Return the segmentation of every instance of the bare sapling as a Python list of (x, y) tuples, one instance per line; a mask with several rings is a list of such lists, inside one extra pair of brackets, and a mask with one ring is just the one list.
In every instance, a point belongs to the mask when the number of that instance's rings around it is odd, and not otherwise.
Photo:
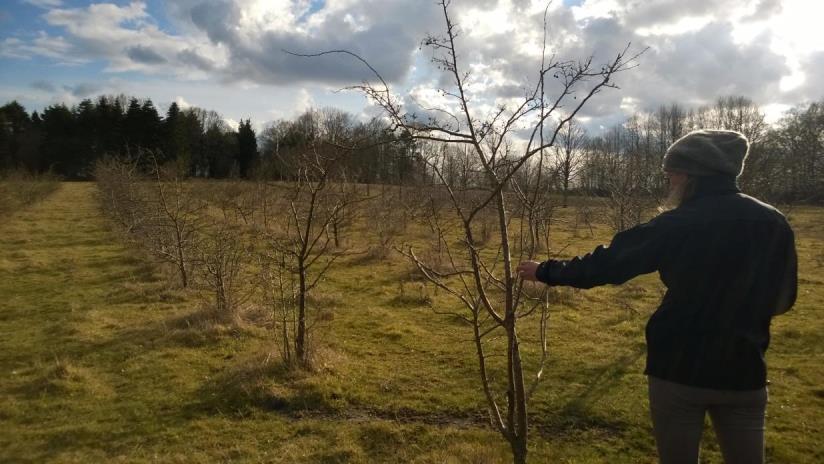
[(333, 223), (343, 221), (339, 216), (351, 211), (358, 199), (354, 190), (342, 195), (336, 189), (335, 180), (341, 178), (336, 170), (341, 159), (348, 151), (335, 146), (319, 146), (313, 143), (295, 158), (295, 180), (276, 184), (272, 187), (277, 190), (278, 205), (260, 209), (268, 214), (278, 214), (278, 220), (264, 218), (264, 224), (268, 224), (263, 233), (268, 245), (266, 252), (260, 254), (265, 302), (273, 311), (283, 358), (286, 363), (309, 366), (310, 360), (313, 320), (310, 298), (335, 262), (345, 254), (345, 248), (336, 248), (334, 234), (329, 232)]
[(581, 198), (575, 209), (575, 215), (573, 223), (573, 236), (577, 237), (580, 236), (580, 230), (582, 226), (587, 228), (590, 237), (594, 236), (593, 224), (595, 217), (595, 213), (589, 203), (593, 200), (588, 196)]
[(258, 256), (260, 273), (259, 278), (263, 304), (270, 312), (272, 332), (282, 359), (285, 365), (290, 366), (294, 365), (296, 361), (295, 335), (297, 331), (297, 293), (298, 289), (290, 267), (287, 263), (288, 256), (275, 247), (262, 251)]
[(234, 323), (238, 322), (242, 306), (251, 298), (250, 277), (250, 268), (252, 252), (248, 239), (239, 228), (226, 221), (219, 221), (201, 233), (201, 237), (197, 242), (195, 252), (199, 273), (196, 286), (203, 294), (210, 295), (214, 311), (218, 318)]
[(124, 158), (106, 157), (97, 161), (93, 172), (99, 192), (101, 206), (106, 214), (115, 221), (126, 234), (135, 238), (136, 232), (146, 225), (146, 221), (151, 215), (148, 209), (148, 197), (145, 187), (145, 179), (139, 169), (138, 161)]
[(242, 223), (247, 226), (252, 225), (259, 202), (257, 196), (259, 192), (257, 188), (250, 188), (248, 183), (235, 180), (230, 180), (211, 187), (214, 192), (214, 197), (213, 201), (218, 207), (222, 214), (223, 220), (227, 222)]
[(370, 202), (371, 209), (370, 214), (370, 228), (375, 230), (377, 242), (369, 248), (367, 257), (371, 259), (386, 259), (392, 251), (393, 246), (395, 242), (405, 229), (407, 225), (404, 208), (400, 205), (401, 201), (394, 197), (391, 191), (384, 189)]
[(330, 197), (337, 197), (332, 201), (342, 205), (336, 214), (332, 218), (327, 232), (332, 235), (334, 247), (338, 249), (344, 248), (346, 234), (356, 221), (358, 216), (358, 210), (355, 204), (348, 202), (346, 198), (353, 198), (358, 195), (356, 185), (348, 181), (345, 175), (341, 172), (335, 188)]
[(141, 229), (142, 241), (149, 250), (161, 260), (170, 264), (176, 269), (182, 287), (189, 287), (194, 262), (193, 255), (200, 238), (200, 232), (206, 226), (202, 216), (208, 204), (192, 192), (192, 185), (186, 181), (174, 167), (164, 167), (154, 163), (152, 189), (150, 200), (152, 216), (147, 220), (147, 225)]
[[(522, 245), (520, 233), (522, 226), (515, 213), (529, 213), (530, 192), (518, 190), (514, 176), (557, 142), (560, 133), (595, 95), (608, 88), (615, 88), (615, 75), (635, 66), (636, 55), (628, 54), (629, 45), (603, 65), (596, 66), (592, 57), (579, 61), (562, 61), (543, 53), (534, 84), (517, 103), (499, 105), (490, 113), (483, 113), (477, 102), (484, 96), (471, 94), (471, 76), (463, 67), (457, 48), (459, 30), (449, 14), (450, 1), (440, 1), (446, 30), (443, 35), (427, 37), (422, 44), (432, 50), (434, 64), (445, 72), (452, 83), (438, 92), (451, 100), (451, 104), (429, 110), (425, 117), (407, 114), (380, 74), (361, 57), (349, 51), (331, 51), (308, 56), (317, 56), (329, 53), (344, 53), (361, 61), (374, 73), (377, 83), (365, 82), (353, 88), (361, 91), (381, 108), (397, 129), (414, 140), (437, 142), (466, 148), (478, 169), (477, 184), (471, 193), (439, 163), (429, 163), (429, 168), (447, 196), (453, 212), (451, 222), (457, 224), (457, 235), (442, 240), (447, 270), (436, 269), (408, 245), (402, 251), (416, 266), (430, 284), (454, 297), (462, 309), (434, 308), (437, 313), (448, 314), (465, 322), (472, 331), (480, 381), (492, 425), (510, 445), (514, 463), (526, 463), (529, 425), (528, 412), (529, 401), (543, 377), (543, 363), (546, 358), (546, 327), (544, 318), (540, 321), (539, 356), (529, 373), (525, 368), (518, 322), (543, 313), (539, 294), (532, 301), (524, 294), (520, 280), (514, 271), (518, 258), (534, 256), (537, 240)], [(488, 244), (481, 245), (477, 235), (483, 214), (491, 214), (495, 220), (495, 231)], [(545, 81), (553, 96), (544, 91)]]

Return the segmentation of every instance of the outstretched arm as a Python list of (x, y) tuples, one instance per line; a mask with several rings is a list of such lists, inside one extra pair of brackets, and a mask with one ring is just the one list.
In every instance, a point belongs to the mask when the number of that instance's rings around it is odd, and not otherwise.
[(543, 282), (550, 285), (565, 285), (580, 288), (589, 288), (606, 284), (620, 284), (636, 276), (658, 270), (659, 260), (664, 247), (664, 233), (654, 220), (619, 233), (613, 239), (608, 247), (599, 246), (591, 253), (568, 260), (551, 260), (541, 263), (534, 261), (521, 262), (516, 269), (519, 275), (525, 280)]

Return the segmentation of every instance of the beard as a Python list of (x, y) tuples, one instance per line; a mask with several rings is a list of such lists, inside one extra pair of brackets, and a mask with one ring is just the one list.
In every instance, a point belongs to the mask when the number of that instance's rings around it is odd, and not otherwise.
[(677, 208), (686, 200), (689, 191), (691, 191), (694, 182), (691, 177), (687, 181), (677, 186), (670, 186), (667, 194), (658, 210), (662, 213)]
[(680, 206), (684, 199), (686, 190), (687, 190), (688, 182), (685, 182), (680, 185), (670, 187), (669, 192), (667, 196), (665, 204), (669, 205), (673, 208)]

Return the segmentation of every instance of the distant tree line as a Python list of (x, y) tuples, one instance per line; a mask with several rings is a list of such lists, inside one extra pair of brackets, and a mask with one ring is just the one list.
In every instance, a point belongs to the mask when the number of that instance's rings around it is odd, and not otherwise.
[(367, 122), (359, 122), (350, 114), (333, 108), (309, 109), (294, 120), (280, 120), (266, 126), (258, 138), (260, 145), (260, 161), (257, 173), (263, 177), (284, 180), (294, 179), (298, 174), (301, 158), (309, 151), (318, 151), (321, 155), (344, 150), (350, 153), (341, 159), (334, 168), (338, 171), (335, 177), (358, 183), (369, 184), (407, 184), (420, 182), (424, 179), (425, 166), (420, 153), (420, 147), (412, 142), (409, 138), (395, 132), (382, 120), (374, 119)]
[[(638, 221), (643, 211), (654, 205), (666, 191), (666, 181), (661, 169), (664, 154), (672, 143), (692, 130), (713, 128), (735, 130), (743, 133), (750, 141), (750, 153), (739, 184), (743, 191), (771, 201), (819, 203), (824, 202), (824, 101), (799, 106), (790, 110), (774, 125), (766, 124), (764, 112), (753, 102), (742, 96), (728, 96), (717, 99), (713, 104), (692, 108), (677, 103), (661, 106), (657, 110), (637, 112), (622, 123), (605, 129), (598, 134), (588, 134), (581, 122), (573, 120), (560, 130), (553, 146), (533, 166), (518, 173), (514, 181), (526, 186), (537, 176), (548, 179), (551, 190), (562, 195), (562, 205), (566, 206), (568, 194), (582, 194), (608, 198), (619, 213), (614, 222), (619, 230)], [(464, 186), (478, 184), (478, 176), (482, 169), (463, 150), (428, 144), (423, 146), (428, 158), (434, 161), (450, 184)]]
[[(161, 164), (175, 163), (181, 172), (191, 176), (216, 178), (257, 176), (285, 181), (296, 177), (295, 161), (312, 146), (313, 150), (349, 149), (352, 153), (336, 167), (352, 182), (372, 184), (433, 183), (432, 158), (436, 157), (441, 172), (462, 187), (472, 188), (482, 171), (463, 151), (433, 143), (416, 142), (393, 131), (381, 119), (360, 122), (352, 115), (334, 108), (310, 109), (292, 120), (270, 122), (258, 135), (249, 119), (241, 121), (236, 131), (217, 112), (194, 107), (182, 109), (174, 102), (162, 117), (151, 100), (119, 95), (84, 100), (71, 108), (61, 103), (30, 114), (15, 100), (0, 108), (0, 169), (21, 168), (33, 172), (51, 171), (71, 179), (89, 178), (94, 161), (111, 154), (135, 159), (152, 157)], [(751, 140), (751, 153), (740, 181), (743, 190), (774, 201), (824, 202), (824, 101), (796, 107), (787, 112), (775, 126), (768, 125), (759, 106), (743, 96), (722, 97), (712, 104), (692, 109), (676, 103), (632, 115), (628, 120), (597, 135), (588, 135), (581, 124), (574, 122), (564, 129), (540, 168), (551, 180), (552, 189), (562, 193), (565, 201), (570, 192), (629, 199), (662, 192), (665, 183), (660, 171), (662, 156), (671, 143), (692, 129), (723, 128), (741, 131)]]
[(90, 177), (96, 161), (109, 155), (164, 165), (174, 163), (181, 172), (191, 176), (213, 178), (265, 176), (278, 179), (294, 179), (294, 162), (310, 145), (316, 149), (331, 148), (337, 143), (356, 144), (358, 149), (342, 166), (354, 181), (368, 183), (394, 183), (407, 182), (415, 178), (414, 146), (389, 131), (386, 125), (376, 120), (361, 124), (351, 115), (335, 109), (308, 110), (293, 120), (281, 120), (269, 124), (258, 137), (250, 119), (241, 120), (236, 130), (229, 126), (221, 115), (214, 111), (193, 107), (182, 109), (176, 102), (170, 105), (163, 117), (150, 99), (104, 95), (93, 100), (87, 99), (72, 107), (57, 103), (30, 114), (15, 100), (0, 108), (0, 170), (18, 168), (31, 172), (51, 171), (68, 179), (85, 179)]
[(665, 182), (660, 170), (663, 155), (670, 144), (690, 131), (705, 128), (722, 128), (742, 132), (751, 141), (750, 153), (739, 183), (743, 191), (774, 201), (824, 202), (824, 102), (818, 102), (792, 109), (774, 126), (767, 125), (763, 111), (747, 97), (720, 97), (714, 104), (689, 109), (679, 104), (671, 104), (652, 111), (636, 113), (623, 124), (611, 128), (598, 136), (576, 138), (571, 146), (563, 144), (570, 137), (562, 137), (559, 145), (558, 168), (555, 173), (561, 191), (566, 185), (602, 196), (617, 193), (638, 195), (645, 192), (662, 192)]
[(21, 105), (14, 101), (0, 108), (0, 122), (3, 128), (0, 138), (0, 168), (22, 168), (34, 172), (52, 171), (70, 179), (88, 178), (95, 161), (107, 155), (136, 158), (153, 156), (160, 164), (173, 161), (192, 175), (216, 177), (227, 177), (234, 171), (245, 171), (257, 156), (256, 137), (250, 120), (241, 121), (237, 131), (233, 130), (218, 113), (196, 107), (181, 109), (177, 103), (172, 103), (163, 118), (158, 112), (151, 99), (142, 100), (135, 97), (103, 95), (94, 100), (86, 99), (71, 108), (63, 104), (48, 105), (40, 114), (36, 111), (29, 115)]

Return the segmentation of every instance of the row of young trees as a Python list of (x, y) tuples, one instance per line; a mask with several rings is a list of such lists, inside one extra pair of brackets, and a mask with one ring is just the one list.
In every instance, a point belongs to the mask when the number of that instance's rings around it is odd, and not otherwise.
[(285, 182), (256, 179), (253, 183), (234, 180), (206, 182), (190, 178), (173, 162), (161, 163), (152, 155), (148, 163), (141, 158), (107, 157), (96, 161), (94, 170), (103, 209), (133, 243), (170, 269), (179, 287), (191, 289), (203, 297), (213, 318), (224, 323), (238, 323), (246, 307), (266, 308), (270, 314), (269, 321), (284, 361), (290, 366), (306, 366), (311, 363), (313, 322), (322, 311), (310, 311), (310, 296), (316, 294), (327, 272), (346, 251), (344, 236), (353, 224), (358, 204), (370, 199), (365, 190), (347, 181), (345, 161), (352, 153), (354, 140), (348, 136), (337, 138), (333, 145), (323, 132), (317, 140), (284, 159), (297, 176)]
[(42, 175), (36, 175), (23, 171), (12, 171), (0, 172), (0, 218), (33, 204), (45, 198), (57, 189), (59, 185), (59, 179), (54, 176), (46, 174)]

